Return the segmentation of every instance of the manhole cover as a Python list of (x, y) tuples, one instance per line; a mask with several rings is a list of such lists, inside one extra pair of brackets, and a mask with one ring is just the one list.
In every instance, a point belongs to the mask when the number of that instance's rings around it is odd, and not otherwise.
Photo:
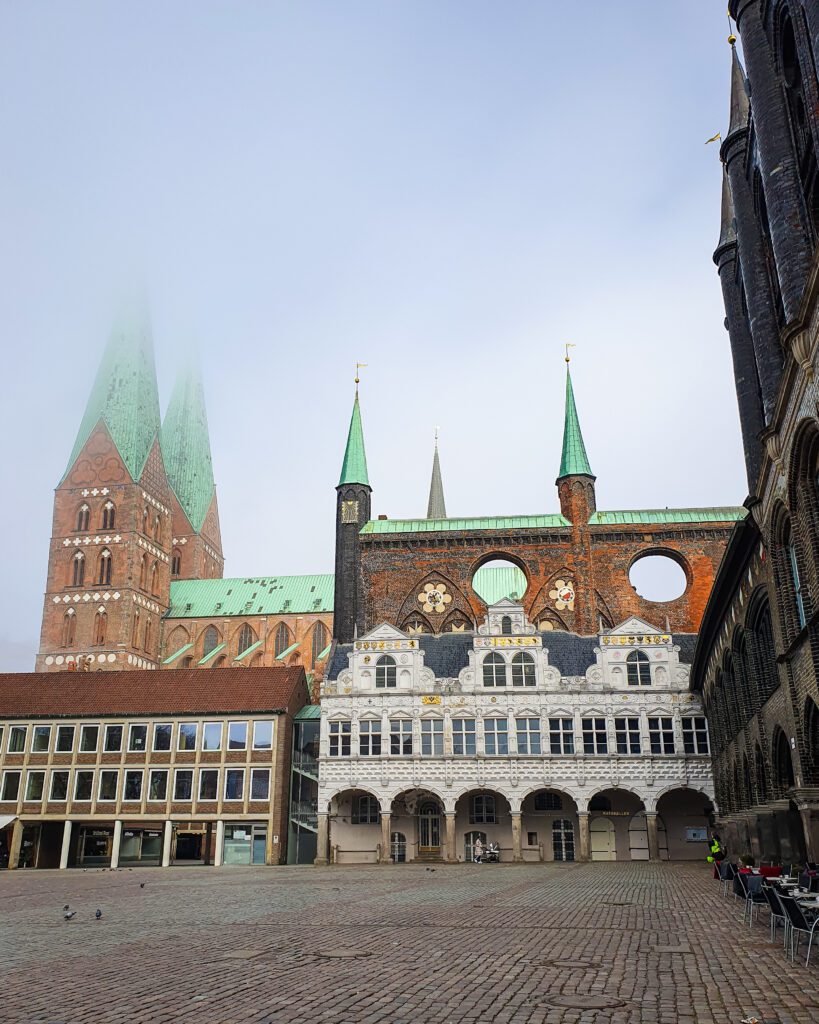
[(346, 948), (340, 948), (328, 950), (317, 951), (315, 955), (321, 958), (334, 959), (355, 959), (366, 958), (372, 956), (372, 952), (363, 950), (358, 950)]
[(604, 995), (586, 994), (557, 994), (548, 998), (540, 1004), (546, 1006), (550, 1005), (567, 1008), (586, 1009), (606, 1009), (624, 1006), (625, 1002), (618, 998)]

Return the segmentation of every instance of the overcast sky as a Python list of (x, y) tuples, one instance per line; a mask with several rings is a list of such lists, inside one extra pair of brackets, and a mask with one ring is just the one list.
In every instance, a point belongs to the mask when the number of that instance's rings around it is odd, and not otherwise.
[(0, 221), (0, 329), (4, 344), (2, 500), (5, 576), (0, 634), (0, 668), (31, 669), (39, 636), (54, 488), (64, 469), (120, 295), (134, 286), (149, 294), (163, 410), (182, 346), (198, 344), (203, 366), (228, 576), (332, 572), (335, 491), (353, 396), (354, 363), (364, 361), (361, 400), (375, 515), (423, 516), (426, 509), (435, 425), (441, 428), (441, 461), (449, 515), (556, 512), (564, 391), (563, 343), (572, 341), (575, 392), (601, 509), (740, 504), (746, 494), (728, 341), (713, 254), (719, 231), (720, 170), (717, 147), (703, 142), (727, 126), (729, 63), (725, 4), (695, 0), (665, 8), (647, 0), (451, 2), (46, 2), (0, 2)]

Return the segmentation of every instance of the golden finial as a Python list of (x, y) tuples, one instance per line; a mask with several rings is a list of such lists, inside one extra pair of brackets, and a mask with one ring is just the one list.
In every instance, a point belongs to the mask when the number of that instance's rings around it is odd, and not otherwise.
[(438, 442), (440, 430), (440, 426), (434, 426), (434, 437), (435, 447), (438, 448)]
[(357, 362), (356, 365), (356, 372), (354, 380), (356, 387), (356, 392), (358, 392), (358, 387), (360, 380), (359, 372), (361, 368), (366, 368), (368, 364)]
[(570, 362), (569, 349), (577, 346), (573, 343), (565, 343), (565, 361), (568, 365)]
[(729, 35), (727, 40), (729, 44), (733, 47), (737, 43), (737, 38), (733, 31), (733, 28), (731, 22), (731, 17), (730, 8), (728, 8), (727, 13), (729, 24)]

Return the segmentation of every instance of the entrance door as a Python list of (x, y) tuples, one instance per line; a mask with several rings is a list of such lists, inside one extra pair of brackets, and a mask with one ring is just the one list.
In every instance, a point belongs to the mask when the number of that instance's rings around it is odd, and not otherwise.
[(553, 844), (553, 857), (555, 861), (574, 861), (574, 833), (572, 820), (553, 820), (552, 832)]
[(592, 820), (590, 825), (591, 855), (592, 861), (616, 861), (615, 829), (612, 821), (605, 817), (599, 817)]
[(394, 863), (402, 863), (406, 861), (406, 836), (400, 832), (391, 832), (391, 858)]
[[(634, 815), (629, 826), (629, 846), (632, 860), (649, 860), (649, 852), (647, 826), (645, 812)], [(666, 827), (662, 818), (658, 815), (656, 820), (658, 840), (659, 858), (664, 861), (669, 859), (668, 843)]]
[(254, 825), (252, 832), (252, 864), (265, 864), (266, 856), (267, 826), (263, 825)]
[(421, 806), (419, 813), (419, 853), (439, 851), (441, 845), (440, 836), (440, 816), (438, 804), (427, 802)]
[(33, 868), (37, 866), (40, 842), (41, 830), (41, 825), (25, 825), (23, 829), (22, 841), (19, 856), (18, 867), (23, 868)]

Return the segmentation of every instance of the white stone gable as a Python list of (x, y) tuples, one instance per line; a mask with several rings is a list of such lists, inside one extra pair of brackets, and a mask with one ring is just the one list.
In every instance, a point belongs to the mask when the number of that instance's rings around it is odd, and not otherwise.
[(601, 635), (661, 634), (664, 631), (635, 616), (633, 616)]
[(361, 641), (395, 640), (408, 639), (408, 635), (404, 633), (388, 623), (384, 622), (364, 636), (357, 638)]

